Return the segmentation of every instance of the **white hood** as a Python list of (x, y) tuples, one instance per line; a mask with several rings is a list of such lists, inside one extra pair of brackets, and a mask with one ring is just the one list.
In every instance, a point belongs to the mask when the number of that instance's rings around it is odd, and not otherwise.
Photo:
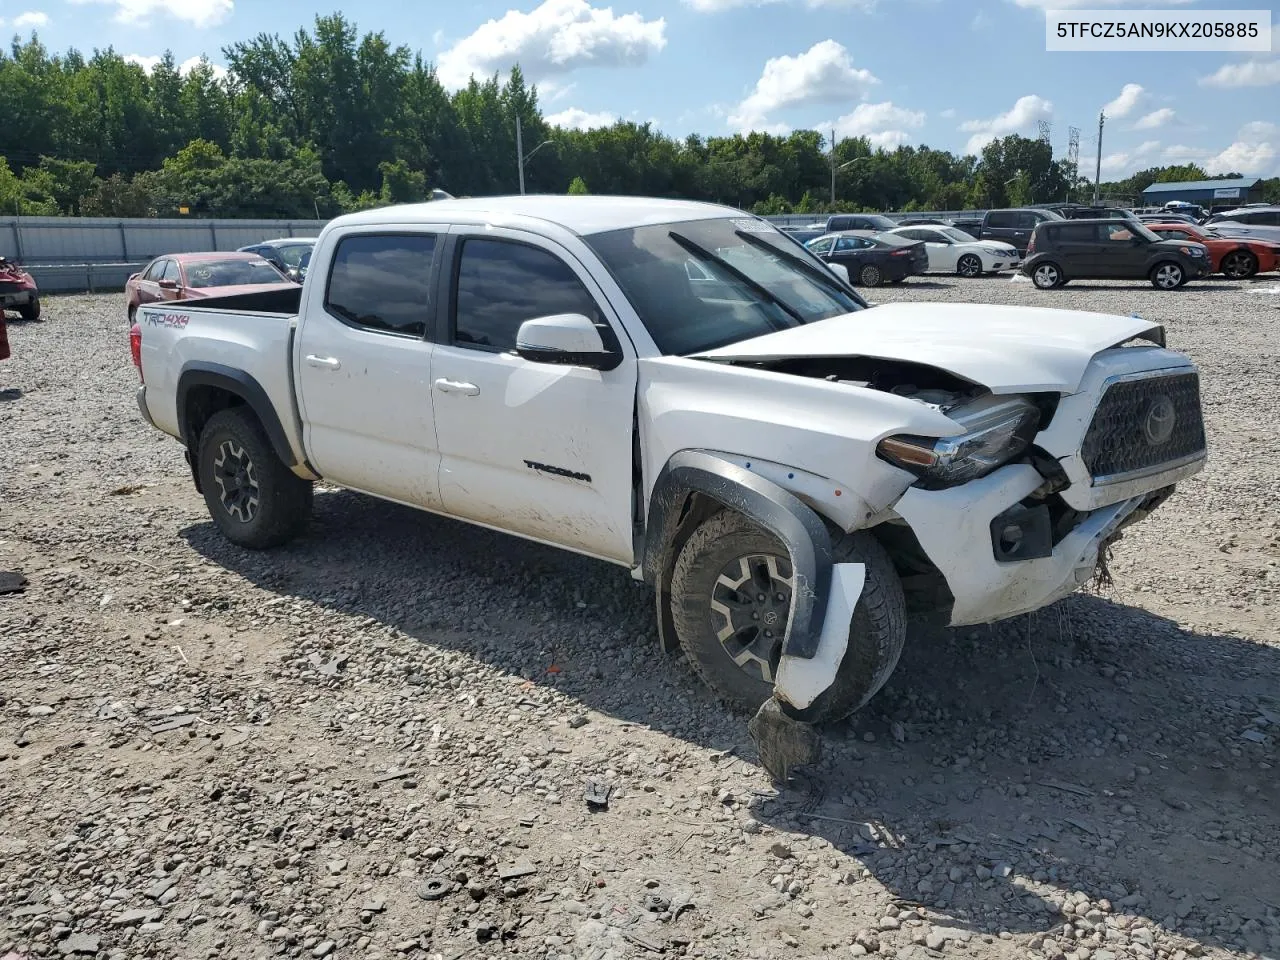
[(986, 387), (996, 394), (1043, 391), (1075, 393), (1093, 355), (1159, 327), (1146, 320), (1097, 313), (1041, 308), (951, 303), (893, 303), (753, 338), (693, 356), (704, 358), (756, 362), (789, 358), (854, 356), (907, 361), (939, 368)]

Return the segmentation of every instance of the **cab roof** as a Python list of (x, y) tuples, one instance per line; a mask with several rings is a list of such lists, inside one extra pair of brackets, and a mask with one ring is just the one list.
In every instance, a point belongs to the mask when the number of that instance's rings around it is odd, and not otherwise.
[(732, 217), (759, 219), (740, 210), (720, 205), (692, 201), (623, 196), (602, 196), (527, 195), (454, 199), (378, 208), (345, 215), (331, 222), (333, 226), (401, 224), (484, 223), (500, 226), (534, 219), (557, 225), (582, 236), (635, 227), (693, 220)]

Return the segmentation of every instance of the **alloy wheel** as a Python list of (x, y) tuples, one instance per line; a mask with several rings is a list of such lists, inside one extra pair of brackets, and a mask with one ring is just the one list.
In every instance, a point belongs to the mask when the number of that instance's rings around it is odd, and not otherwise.
[(253, 462), (245, 449), (232, 440), (225, 440), (220, 445), (214, 463), (214, 479), (219, 489), (219, 500), (226, 513), (242, 523), (250, 523), (257, 514), (260, 491)]
[(716, 618), (716, 637), (732, 661), (755, 679), (771, 684), (774, 680), (788, 623), (794, 586), (794, 575), (787, 558), (765, 554), (752, 554), (730, 562), (722, 569), (713, 587), (710, 606)]
[(1183, 275), (1181, 268), (1173, 264), (1166, 263), (1157, 268), (1156, 273), (1156, 284), (1161, 288), (1166, 290), (1175, 288), (1181, 284)]
[(1034, 279), (1036, 286), (1044, 289), (1048, 289), (1057, 285), (1060, 280), (1060, 273), (1057, 267), (1051, 264), (1046, 264), (1036, 268), (1034, 275)]

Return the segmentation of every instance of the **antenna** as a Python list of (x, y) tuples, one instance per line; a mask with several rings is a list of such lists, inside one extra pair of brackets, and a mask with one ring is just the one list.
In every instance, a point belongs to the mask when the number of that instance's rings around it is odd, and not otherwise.
[(1070, 126), (1067, 160), (1066, 162), (1068, 175), (1067, 201), (1070, 202), (1071, 190), (1077, 185), (1078, 179), (1080, 135), (1081, 131), (1078, 127)]

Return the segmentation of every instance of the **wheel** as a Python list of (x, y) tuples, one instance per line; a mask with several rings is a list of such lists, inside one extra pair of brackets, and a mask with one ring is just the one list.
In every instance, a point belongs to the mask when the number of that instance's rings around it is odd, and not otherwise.
[(1061, 270), (1055, 263), (1047, 262), (1037, 265), (1032, 274), (1033, 282), (1037, 288), (1046, 290), (1061, 286), (1064, 282)]
[(1149, 277), (1150, 281), (1157, 289), (1168, 290), (1175, 289), (1185, 283), (1185, 275), (1181, 266), (1176, 263), (1167, 261), (1156, 265), (1152, 270)]
[(265, 549), (281, 545), (301, 533), (310, 514), (313, 496), (312, 484), (294, 475), (274, 452), (258, 419), (245, 406), (220, 410), (210, 418), (199, 437), (197, 461), (203, 494), (212, 519), (226, 537), (238, 545), (253, 549)]
[(957, 273), (961, 276), (967, 278), (972, 278), (980, 276), (983, 272), (983, 267), (981, 258), (973, 254), (966, 254), (959, 259), (957, 266)]
[(34, 322), (40, 319), (41, 311), (41, 305), (38, 297), (33, 297), (27, 304), (18, 308), (18, 313), (23, 320), (29, 322)]
[[(795, 584), (788, 556), (781, 544), (742, 515), (727, 509), (704, 522), (686, 543), (678, 556), (672, 579), (673, 620), (681, 646), (697, 674), (711, 689), (738, 709), (753, 713), (771, 695)], [(885, 549), (868, 532), (841, 535), (834, 545), (834, 561), (866, 564), (866, 582), (850, 625), (849, 644), (834, 684), (814, 702), (815, 720), (835, 721), (859, 709), (884, 685), (899, 660), (906, 633), (905, 603), (901, 582)]]
[(867, 287), (878, 287), (882, 281), (882, 273), (879, 267), (868, 264), (861, 268), (859, 275), (860, 284)]
[(1258, 272), (1259, 263), (1255, 255), (1247, 249), (1238, 249), (1227, 253), (1223, 258), (1220, 265), (1221, 272), (1229, 278), (1237, 280), (1250, 278)]

